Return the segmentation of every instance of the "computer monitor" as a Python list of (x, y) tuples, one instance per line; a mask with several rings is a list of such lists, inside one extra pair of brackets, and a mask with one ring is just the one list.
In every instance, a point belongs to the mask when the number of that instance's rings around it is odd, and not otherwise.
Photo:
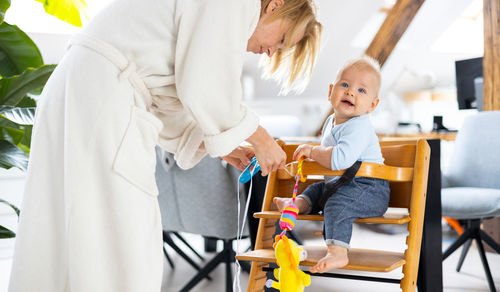
[(481, 111), (483, 107), (483, 65), (482, 67), (483, 57), (470, 59), (455, 61), (456, 76), (457, 98), (459, 109), (471, 109), (476, 108)]

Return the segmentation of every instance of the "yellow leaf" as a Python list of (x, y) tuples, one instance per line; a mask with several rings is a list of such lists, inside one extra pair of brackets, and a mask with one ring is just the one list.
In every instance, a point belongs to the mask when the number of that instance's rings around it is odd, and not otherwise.
[(81, 14), (86, 15), (87, 5), (84, 0), (35, 0), (35, 1), (43, 3), (45, 11), (49, 14), (54, 16), (68, 23), (78, 27), (82, 27)]

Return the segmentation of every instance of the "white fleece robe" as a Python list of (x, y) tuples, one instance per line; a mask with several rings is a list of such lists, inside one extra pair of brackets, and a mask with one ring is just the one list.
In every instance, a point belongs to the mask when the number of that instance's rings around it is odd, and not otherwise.
[[(258, 117), (241, 104), (242, 93), (240, 79), (246, 46), (259, 18), (260, 0), (121, 0), (112, 3), (85, 28), (83, 35), (74, 38), (69, 49), (47, 83), (39, 102), (33, 134), (28, 174), (17, 237), (9, 292), (101, 292), (153, 292), (160, 291), (163, 261), (160, 217), (154, 173), (156, 144), (175, 154), (178, 164), (184, 168), (193, 167), (207, 152), (212, 156), (226, 155), (253, 133), (258, 125)], [(203, 140), (206, 149), (198, 148)]]

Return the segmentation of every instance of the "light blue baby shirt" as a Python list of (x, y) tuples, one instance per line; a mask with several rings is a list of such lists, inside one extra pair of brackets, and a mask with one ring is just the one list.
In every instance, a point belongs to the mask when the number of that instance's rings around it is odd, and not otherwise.
[(328, 118), (323, 127), (321, 143), (322, 146), (334, 146), (332, 151), (331, 166), (331, 170), (341, 170), (346, 169), (358, 161), (375, 163), (379, 164), (383, 164), (384, 160), (382, 156), (378, 138), (375, 132), (367, 114), (352, 118), (342, 124), (333, 126), (334, 113)]

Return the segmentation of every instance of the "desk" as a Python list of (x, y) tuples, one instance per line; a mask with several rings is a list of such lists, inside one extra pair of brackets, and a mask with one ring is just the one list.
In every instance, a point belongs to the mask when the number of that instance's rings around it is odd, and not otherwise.
[[(377, 135), (380, 141), (396, 141), (401, 140), (416, 139), (421, 138), (429, 140), (430, 139), (438, 139), (448, 141), (454, 141), (458, 132), (429, 132), (425, 133), (399, 134), (396, 133), (392, 134), (388, 134), (378, 133)], [(302, 136), (300, 137), (281, 137), (279, 138), (287, 143), (320, 143), (320, 137), (310, 136)]]
[(457, 132), (430, 132), (426, 133), (404, 134), (377, 134), (380, 140), (389, 140), (393, 139), (395, 140), (405, 138), (423, 138), (428, 140), (431, 139), (438, 139), (448, 141), (454, 141), (456, 138)]

